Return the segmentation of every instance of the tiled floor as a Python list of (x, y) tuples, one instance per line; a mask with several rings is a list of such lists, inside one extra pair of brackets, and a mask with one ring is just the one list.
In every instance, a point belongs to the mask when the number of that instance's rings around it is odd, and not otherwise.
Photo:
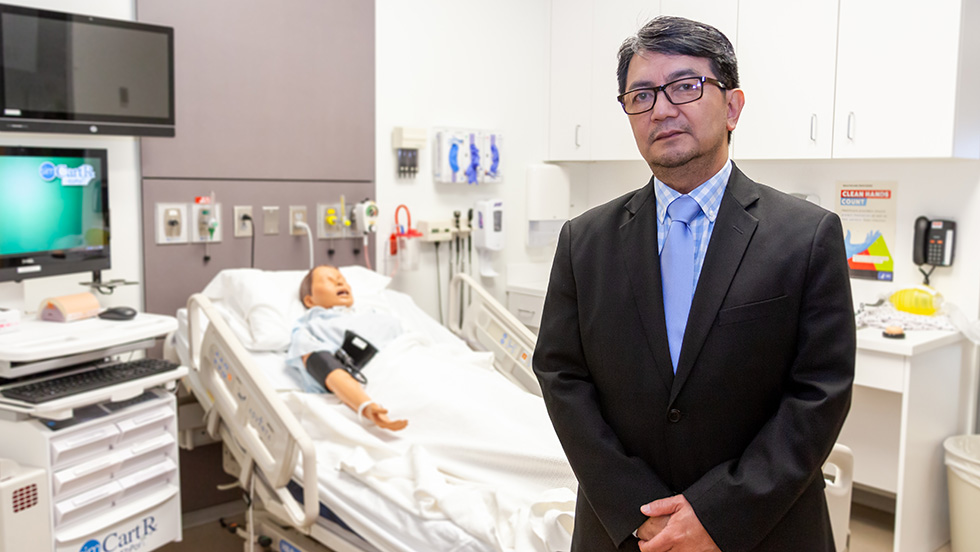
[[(192, 527), (185, 527), (183, 533), (183, 540), (178, 543), (172, 543), (158, 549), (162, 552), (243, 552), (245, 540), (231, 533), (220, 525), (216, 520)], [(242, 521), (239, 516), (236, 521)]]
[[(894, 517), (890, 514), (856, 504), (852, 507), (851, 530), (851, 543), (849, 552), (891, 552), (892, 548)], [(162, 552), (242, 552), (244, 542), (241, 538), (228, 532), (215, 521), (184, 529), (184, 540), (180, 543), (173, 543), (162, 548)], [(937, 552), (951, 552), (948, 545)]]
[[(853, 504), (850, 527), (851, 531), (851, 538), (849, 552), (891, 552), (894, 535), (894, 515), (861, 505)], [(949, 544), (935, 552), (951, 552)]]

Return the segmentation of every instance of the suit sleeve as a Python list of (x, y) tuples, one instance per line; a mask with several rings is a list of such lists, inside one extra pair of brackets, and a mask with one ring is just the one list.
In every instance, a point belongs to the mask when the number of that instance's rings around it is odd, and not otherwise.
[(579, 482), (580, 496), (584, 495), (614, 544), (619, 547), (646, 519), (639, 511), (639, 507), (654, 499), (674, 495), (655, 472), (641, 459), (627, 455), (619, 439), (603, 417), (582, 344), (577, 290), (572, 255), (571, 223), (566, 223), (560, 234), (542, 317), (542, 321), (533, 359), (533, 368), (541, 385), (544, 399), (556, 432)]
[(761, 429), (741, 457), (718, 465), (683, 492), (702, 523), (722, 550), (752, 550), (773, 529), (815, 477), (820, 477), (822, 464), (831, 451), (849, 409), (854, 371), (856, 337), (848, 271), (840, 220), (835, 214), (827, 213), (818, 224), (814, 235), (801, 298), (795, 358), (787, 369), (785, 390), (775, 414)]

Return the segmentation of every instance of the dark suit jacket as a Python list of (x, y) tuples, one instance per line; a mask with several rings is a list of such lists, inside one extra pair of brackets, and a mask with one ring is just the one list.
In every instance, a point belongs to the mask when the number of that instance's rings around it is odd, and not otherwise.
[(694, 295), (676, 375), (672, 369), (667, 342), (659, 264), (653, 183), (570, 220), (561, 230), (533, 362), (552, 421), (580, 484), (572, 549), (581, 552), (637, 550), (632, 534), (644, 520), (640, 505), (682, 492), (721, 551), (821, 552), (834, 550), (820, 470), (836, 439), (850, 405), (856, 342), (850, 289), (840, 220), (834, 213), (753, 182), (734, 167), (724, 195)]

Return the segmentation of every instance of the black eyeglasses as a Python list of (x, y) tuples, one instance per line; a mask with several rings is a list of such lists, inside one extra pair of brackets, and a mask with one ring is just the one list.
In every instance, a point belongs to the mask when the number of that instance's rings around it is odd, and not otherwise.
[(674, 105), (682, 105), (699, 100), (703, 95), (703, 86), (705, 82), (713, 84), (723, 90), (727, 90), (726, 86), (716, 79), (705, 76), (681, 78), (658, 87), (640, 88), (626, 92), (616, 97), (621, 104), (626, 114), (631, 115), (639, 114), (652, 110), (657, 100), (657, 92), (662, 92), (668, 101)]

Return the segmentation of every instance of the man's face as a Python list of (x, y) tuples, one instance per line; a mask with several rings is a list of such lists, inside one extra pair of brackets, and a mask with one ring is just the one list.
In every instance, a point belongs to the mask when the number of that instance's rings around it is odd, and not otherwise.
[(331, 308), (337, 306), (352, 306), (353, 298), (349, 284), (339, 270), (333, 267), (322, 266), (315, 269), (312, 278), (311, 295), (304, 297), (304, 302), (307, 307), (319, 306), (325, 308)]
[[(647, 112), (629, 116), (636, 143), (641, 154), (657, 175), (657, 168), (671, 169), (685, 166), (692, 161), (704, 163), (708, 166), (720, 165), (727, 157), (727, 132), (735, 128), (741, 108), (741, 91), (724, 91), (711, 83), (705, 83), (702, 99), (683, 105), (673, 105), (667, 100), (662, 91), (658, 91), (654, 108)], [(701, 76), (715, 77), (706, 58), (642, 51), (632, 57), (627, 74), (626, 90), (660, 86), (684, 77)]]

